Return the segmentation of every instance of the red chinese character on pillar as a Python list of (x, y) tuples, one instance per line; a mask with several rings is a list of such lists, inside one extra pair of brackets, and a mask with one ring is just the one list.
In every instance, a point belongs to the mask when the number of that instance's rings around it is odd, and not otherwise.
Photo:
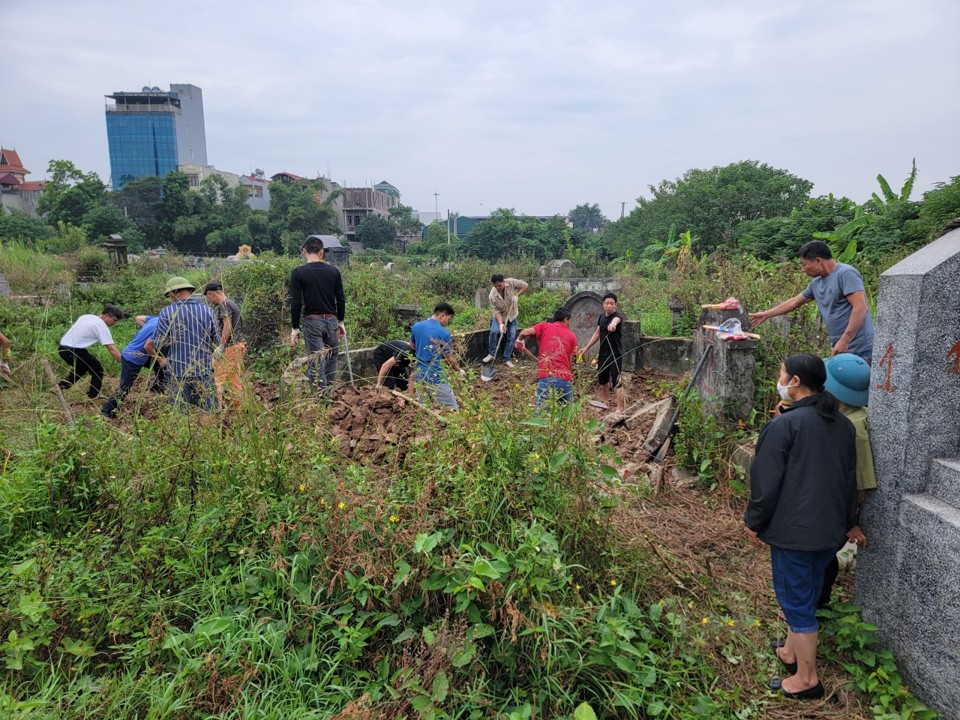
[(953, 356), (953, 363), (952, 368), (947, 369), (949, 373), (960, 374), (960, 340), (948, 351), (947, 356), (948, 361)]
[(889, 392), (895, 392), (896, 387), (891, 384), (892, 370), (892, 366), (894, 355), (894, 347), (891, 342), (879, 362), (879, 368), (886, 368), (886, 378), (885, 383), (876, 385), (877, 389), (883, 390)]

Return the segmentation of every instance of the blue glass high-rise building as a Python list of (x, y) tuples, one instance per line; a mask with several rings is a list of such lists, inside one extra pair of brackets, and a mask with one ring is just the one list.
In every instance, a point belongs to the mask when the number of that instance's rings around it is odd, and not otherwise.
[(115, 103), (106, 105), (106, 120), (113, 189), (118, 189), (134, 178), (146, 176), (162, 176), (188, 162), (207, 165), (201, 89), (191, 85), (171, 85), (171, 90), (166, 92), (157, 87), (145, 87), (139, 92), (117, 92), (107, 97)]

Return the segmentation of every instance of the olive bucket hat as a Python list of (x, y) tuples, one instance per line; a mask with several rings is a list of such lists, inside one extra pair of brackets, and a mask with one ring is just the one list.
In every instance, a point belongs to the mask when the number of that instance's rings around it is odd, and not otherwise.
[(183, 290), (189, 290), (192, 292), (196, 289), (194, 285), (184, 277), (177, 276), (169, 279), (165, 286), (164, 295), (168, 295)]
[(848, 353), (842, 353), (825, 360), (827, 379), (824, 386), (836, 399), (850, 406), (858, 407), (867, 406), (870, 382), (870, 365), (862, 358), (856, 355)]

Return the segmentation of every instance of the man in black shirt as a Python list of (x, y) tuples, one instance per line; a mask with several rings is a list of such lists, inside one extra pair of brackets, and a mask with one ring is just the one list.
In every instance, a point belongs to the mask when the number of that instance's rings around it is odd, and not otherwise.
[(618, 308), (618, 297), (613, 293), (607, 293), (603, 299), (604, 313), (599, 316), (597, 329), (581, 353), (584, 353), (595, 344), (599, 343), (598, 368), (598, 381), (602, 389), (604, 401), (608, 406), (610, 402), (608, 381), (616, 396), (616, 410), (621, 413), (624, 408), (624, 401), (620, 378), (622, 366), (622, 324), (625, 318)]
[(398, 340), (391, 340), (381, 344), (374, 350), (373, 361), (378, 370), (377, 386), (383, 386), (389, 389), (394, 389), (404, 392), (408, 389), (409, 372), (412, 358), (412, 348), (409, 343)]
[(311, 386), (329, 397), (337, 373), (339, 337), (345, 334), (344, 324), (345, 300), (341, 275), (338, 269), (324, 261), (325, 253), (320, 236), (310, 235), (300, 249), (306, 263), (292, 271), (289, 291), (292, 323), (291, 345), (295, 346), (300, 335), (301, 315), (305, 346), (308, 356), (327, 348), (326, 356), (311, 360), (308, 364), (308, 376)]

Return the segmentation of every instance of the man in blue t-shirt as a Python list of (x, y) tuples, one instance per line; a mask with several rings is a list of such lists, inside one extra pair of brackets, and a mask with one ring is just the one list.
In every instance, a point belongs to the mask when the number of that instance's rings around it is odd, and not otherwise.
[(422, 402), (434, 402), (458, 411), (458, 406), (441, 361), (445, 359), (456, 373), (465, 376), (465, 371), (460, 369), (453, 355), (450, 343), (452, 337), (446, 326), (455, 314), (454, 309), (449, 304), (442, 302), (436, 305), (433, 315), (429, 318), (414, 324), (411, 330), (411, 345), (416, 358), (416, 370), (411, 386), (416, 386), (418, 399)]
[(126, 346), (121, 353), (121, 367), (120, 384), (117, 391), (104, 405), (101, 411), (102, 416), (112, 419), (116, 417), (118, 408), (125, 398), (143, 367), (151, 362), (154, 377), (150, 387), (150, 392), (163, 393), (166, 387), (166, 360), (156, 355), (148, 355), (144, 348), (147, 341), (154, 337), (158, 319), (156, 316), (137, 316), (136, 321), (141, 327), (137, 334)]
[(803, 244), (798, 253), (802, 271), (813, 279), (801, 293), (769, 310), (749, 314), (754, 328), (770, 317), (783, 315), (812, 300), (816, 302), (832, 344), (832, 355), (851, 352), (870, 363), (872, 356), (874, 329), (861, 274), (856, 269), (833, 259), (829, 246), (823, 241), (816, 240)]

